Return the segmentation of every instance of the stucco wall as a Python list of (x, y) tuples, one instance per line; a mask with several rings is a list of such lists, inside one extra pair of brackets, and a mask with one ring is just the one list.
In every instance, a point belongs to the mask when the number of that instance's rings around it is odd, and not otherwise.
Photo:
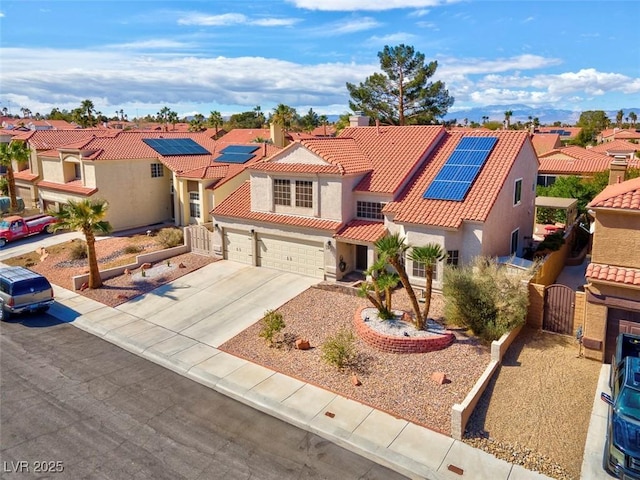
[[(510, 254), (511, 240), (511, 234), (514, 230), (519, 229), (519, 237), (517, 255), (521, 257), (528, 241), (525, 237), (531, 238), (533, 233), (535, 208), (535, 188), (537, 180), (538, 160), (530, 141), (527, 141), (518, 155), (508, 175), (483, 228), (483, 247), (482, 254), (486, 256), (501, 256)], [(522, 191), (520, 204), (514, 206), (515, 181), (522, 178)]]
[(640, 215), (602, 209), (597, 209), (595, 217), (595, 233), (593, 237), (592, 254), (592, 262), (634, 268), (640, 268), (640, 254), (630, 255), (630, 252), (637, 252), (640, 244)]
[(60, 162), (59, 158), (41, 157), (42, 173), (42, 179), (48, 181), (59, 183), (64, 183), (64, 174), (61, 162)]
[(167, 221), (171, 217), (170, 174), (165, 168), (163, 177), (151, 178), (151, 163), (158, 163), (150, 160), (136, 160), (134, 161), (101, 161), (94, 164), (95, 174), (98, 179), (98, 192), (94, 197), (107, 200), (109, 204), (107, 218), (115, 231)]

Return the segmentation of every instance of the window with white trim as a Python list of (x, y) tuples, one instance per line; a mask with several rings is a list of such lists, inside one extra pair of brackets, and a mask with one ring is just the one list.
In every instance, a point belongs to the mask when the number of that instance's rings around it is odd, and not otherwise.
[(519, 237), (519, 229), (515, 229), (511, 234), (511, 239), (510, 254), (512, 255), (517, 254), (518, 249)]
[(290, 180), (286, 179), (274, 179), (273, 188), (273, 196), (275, 205), (291, 206), (291, 184)]
[(357, 201), (357, 210), (356, 215), (358, 218), (378, 220), (383, 220), (382, 208), (384, 207), (384, 204), (379, 202)]
[(522, 197), (522, 179), (518, 179), (515, 181), (514, 190), (514, 206), (518, 205), (521, 203)]
[[(426, 278), (426, 272), (425, 263), (421, 262), (412, 261), (412, 275), (415, 277)], [(437, 262), (433, 262), (433, 269), (432, 280), (437, 282)]]
[(161, 163), (152, 163), (151, 166), (151, 177), (154, 178), (163, 177), (164, 173), (163, 164)]
[(309, 208), (313, 208), (313, 185), (312, 181), (306, 181), (296, 180), (295, 185), (295, 203), (296, 207)]
[(199, 192), (189, 192), (189, 202), (190, 216), (194, 218), (200, 218), (200, 197)]

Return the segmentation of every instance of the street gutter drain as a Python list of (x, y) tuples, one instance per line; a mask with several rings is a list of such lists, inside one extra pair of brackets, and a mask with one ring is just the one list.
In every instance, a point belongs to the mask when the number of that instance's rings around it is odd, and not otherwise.
[(448, 470), (459, 475), (463, 475), (464, 474), (464, 470), (461, 468), (457, 466), (449, 464), (447, 468), (448, 468)]
[(324, 413), (326, 414), (325, 415), (331, 418), (334, 418), (335, 417), (335, 413), (328, 411)]

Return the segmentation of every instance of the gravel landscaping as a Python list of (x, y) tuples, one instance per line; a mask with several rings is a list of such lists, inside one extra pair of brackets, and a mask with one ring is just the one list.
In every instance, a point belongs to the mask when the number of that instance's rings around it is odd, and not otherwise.
[[(354, 365), (341, 371), (322, 360), (321, 344), (342, 329), (352, 330), (354, 314), (359, 307), (370, 305), (367, 300), (340, 292), (310, 288), (277, 310), (283, 315), (285, 325), (280, 348), (270, 347), (264, 339), (259, 337), (261, 322), (256, 323), (220, 347), (224, 351), (340, 394), (445, 434), (450, 434), (450, 414), (452, 405), (462, 401), (489, 363), (489, 351), (474, 338), (459, 334), (459, 340), (448, 348), (435, 352), (416, 354), (396, 354), (380, 352), (356, 337), (357, 360)], [(394, 292), (394, 308), (409, 309), (408, 297), (403, 289)], [(435, 295), (430, 316), (439, 317), (442, 311), (442, 297)], [(294, 343), (297, 338), (307, 338), (312, 348), (304, 351), (295, 349)], [(449, 382), (441, 385), (430, 379), (434, 372), (444, 372)], [(357, 386), (351, 381), (354, 373), (362, 384)]]
[(599, 362), (579, 357), (576, 341), (570, 337), (525, 328), (515, 340), (503, 359), (503, 363), (480, 400), (467, 426), (466, 442), (511, 462), (521, 464), (528, 468), (558, 479), (579, 479), (589, 421), (601, 366)]

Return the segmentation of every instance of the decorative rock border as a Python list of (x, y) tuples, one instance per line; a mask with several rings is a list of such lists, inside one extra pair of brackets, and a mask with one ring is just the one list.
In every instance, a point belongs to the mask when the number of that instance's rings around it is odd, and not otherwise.
[(403, 337), (387, 335), (379, 332), (369, 327), (362, 317), (362, 310), (370, 307), (361, 307), (355, 312), (353, 320), (355, 329), (360, 338), (367, 344), (384, 352), (391, 353), (425, 353), (444, 349), (453, 343), (455, 339), (454, 333), (446, 331), (442, 334), (436, 334), (426, 337)]

